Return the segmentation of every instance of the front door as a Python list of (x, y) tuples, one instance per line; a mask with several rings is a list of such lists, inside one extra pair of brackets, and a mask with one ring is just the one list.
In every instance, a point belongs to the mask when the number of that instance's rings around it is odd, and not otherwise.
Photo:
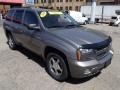
[(39, 23), (38, 19), (39, 20), (36, 15), (33, 11), (26, 11), (24, 17), (23, 24), (23, 28), (22, 26), (23, 32), (24, 32), (22, 36), (23, 40), (22, 39), (23, 43), (23, 46), (27, 48), (36, 53), (41, 54), (41, 42), (42, 44), (41, 36), (42, 32), (40, 30), (36, 30), (29, 28), (29, 25), (35, 25), (39, 27), (40, 27)]

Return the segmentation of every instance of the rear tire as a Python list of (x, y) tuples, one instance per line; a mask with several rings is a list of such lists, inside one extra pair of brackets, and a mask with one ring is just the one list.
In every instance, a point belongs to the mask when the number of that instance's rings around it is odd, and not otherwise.
[(10, 33), (8, 36), (8, 44), (10, 49), (15, 50), (17, 46), (14, 40), (14, 39)]
[(48, 73), (56, 80), (62, 82), (60, 81), (65, 81), (68, 77), (68, 70), (64, 59), (59, 55), (55, 53), (49, 53), (47, 56), (47, 63), (46, 61), (47, 69)]
[(85, 21), (84, 24), (85, 26), (87, 23), (87, 21)]

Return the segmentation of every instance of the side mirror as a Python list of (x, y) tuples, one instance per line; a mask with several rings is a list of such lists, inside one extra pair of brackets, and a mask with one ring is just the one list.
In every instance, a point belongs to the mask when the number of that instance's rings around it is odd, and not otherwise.
[(28, 27), (29, 29), (34, 30), (40, 30), (40, 26), (39, 26), (35, 24), (29, 24)]

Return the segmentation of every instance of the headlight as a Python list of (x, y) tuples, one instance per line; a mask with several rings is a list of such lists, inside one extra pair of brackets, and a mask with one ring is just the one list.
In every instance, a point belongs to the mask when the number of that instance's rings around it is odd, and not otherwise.
[(80, 49), (80, 48), (76, 50), (76, 54), (77, 60), (80, 60), (82, 55), (87, 54), (91, 55), (89, 54), (93, 54), (94, 50), (93, 52), (93, 49)]
[(80, 49), (80, 50), (83, 54), (92, 53), (93, 51), (93, 49)]

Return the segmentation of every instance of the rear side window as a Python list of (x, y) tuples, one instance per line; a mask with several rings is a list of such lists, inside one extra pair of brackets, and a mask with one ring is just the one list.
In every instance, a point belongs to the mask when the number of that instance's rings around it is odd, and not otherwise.
[(24, 11), (25, 10), (16, 10), (16, 11), (13, 18), (13, 22), (15, 22), (21, 24), (22, 22), (22, 18)]
[(9, 10), (6, 16), (6, 20), (7, 20), (11, 21), (13, 17), (12, 18), (14, 11), (15, 10)]

